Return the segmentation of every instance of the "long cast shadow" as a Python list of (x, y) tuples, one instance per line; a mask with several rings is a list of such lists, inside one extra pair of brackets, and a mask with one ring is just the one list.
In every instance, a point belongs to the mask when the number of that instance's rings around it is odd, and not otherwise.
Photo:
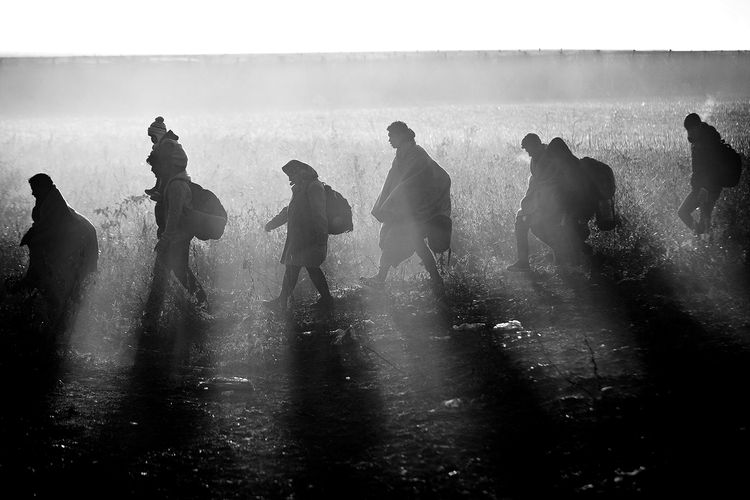
[[(99, 399), (91, 407), (82, 406), (92, 414), (87, 416), (89, 429), (81, 439), (83, 453), (47, 483), (48, 494), (64, 491), (84, 496), (143, 497), (208, 498), (213, 496), (208, 484), (220, 473), (216, 457), (201, 456), (201, 444), (210, 434), (210, 420), (199, 402), (195, 402), (195, 388), (183, 384), (171, 361), (171, 355), (157, 350), (138, 349), (132, 367), (107, 371), (108, 380), (97, 381), (102, 386), (94, 388), (93, 396)], [(107, 400), (107, 392), (112, 392), (112, 400)]]
[(746, 430), (750, 420), (750, 413), (745, 402), (746, 384), (750, 377), (750, 351), (747, 344), (736, 340), (750, 333), (748, 325), (727, 328), (713, 323), (710, 316), (699, 320), (679, 302), (693, 291), (682, 283), (686, 277), (665, 268), (654, 268), (643, 279), (615, 281), (600, 275), (595, 288), (580, 278), (569, 278), (565, 281), (576, 293), (580, 301), (600, 310), (607, 310), (620, 315), (630, 324), (643, 359), (645, 379), (638, 382), (642, 392), (637, 399), (618, 393), (603, 399), (600, 409), (602, 415), (596, 431), (609, 448), (621, 447), (620, 457), (604, 453), (603, 463), (629, 460), (634, 467), (645, 467), (638, 481), (639, 492), (657, 494), (706, 494), (712, 496), (730, 494), (744, 487), (744, 477), (750, 461), (743, 457), (750, 441)]
[(483, 301), (487, 295), (471, 288), (454, 289), (450, 291), (450, 307), (437, 310), (435, 314), (393, 313), (393, 320), (403, 334), (409, 351), (418, 358), (423, 367), (432, 363), (437, 377), (434, 390), (429, 395), (437, 406), (435, 427), (445, 435), (432, 437), (452, 444), (448, 450), (438, 452), (437, 461), (446, 471), (431, 474), (420, 491), (421, 495), (440, 496), (457, 496), (462, 490), (475, 497), (539, 498), (560, 492), (559, 469), (551, 455), (558, 443), (563, 429), (539, 399), (539, 388), (517, 360), (498, 342), (498, 334), (488, 330), (468, 332), (452, 330), (452, 325), (461, 323), (485, 322), (489, 325), (503, 317), (504, 310)]
[(316, 331), (302, 336), (290, 325), (287, 333), (290, 343), (286, 354), (289, 374), (289, 405), (283, 417), (295, 443), (297, 456), (287, 461), (292, 469), (299, 463), (300, 467), (292, 471), (294, 495), (305, 498), (381, 498), (388, 489), (383, 477), (387, 472), (383, 464), (374, 458), (383, 432), (383, 411), (375, 366), (362, 352), (357, 340), (345, 339), (339, 343), (325, 331)]

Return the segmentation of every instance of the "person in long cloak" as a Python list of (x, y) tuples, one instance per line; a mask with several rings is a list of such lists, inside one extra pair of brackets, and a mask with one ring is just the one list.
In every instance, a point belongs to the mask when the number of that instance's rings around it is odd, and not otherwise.
[(414, 131), (403, 122), (397, 121), (387, 127), (390, 145), (397, 151), (381, 191), (371, 211), (372, 215), (382, 224), (379, 245), (382, 250), (378, 273), (374, 276), (360, 279), (364, 284), (376, 288), (383, 287), (390, 268), (397, 266), (416, 252), (429, 274), (436, 294), (443, 295), (443, 281), (438, 271), (434, 256), (425, 241), (429, 225), (436, 220), (450, 218), (451, 210), (450, 188), (452, 183), (449, 174), (420, 146), (416, 144)]
[(40, 173), (30, 177), (29, 182), (35, 202), (32, 212), (32, 226), (22, 237), (20, 245), (29, 247), (29, 266), (25, 275), (17, 285), (15, 289), (38, 289), (47, 302), (52, 318), (59, 319), (72, 308), (79, 298), (86, 278), (97, 270), (99, 251), (96, 229), (88, 219), (69, 206), (48, 174)]

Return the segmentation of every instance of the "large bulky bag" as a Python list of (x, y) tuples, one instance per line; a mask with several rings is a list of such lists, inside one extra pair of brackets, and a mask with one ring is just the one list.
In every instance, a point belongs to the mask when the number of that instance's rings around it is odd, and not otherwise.
[(346, 199), (338, 192), (328, 185), (324, 184), (326, 199), (326, 213), (328, 224), (328, 233), (334, 235), (345, 233), (353, 230), (352, 210), (350, 205)]
[(590, 180), (591, 180), (597, 191), (598, 199), (603, 200), (609, 199), (614, 196), (616, 189), (616, 185), (614, 175), (610, 166), (598, 160), (588, 157), (583, 157), (580, 161), (583, 168)]
[(606, 231), (611, 230), (618, 226), (618, 222), (614, 202), (614, 196), (616, 189), (616, 184), (613, 172), (610, 166), (598, 160), (588, 157), (581, 158), (581, 165), (592, 183), (596, 191), (597, 201), (597, 205), (595, 221), (597, 227), (601, 230)]
[(717, 156), (717, 168), (718, 172), (717, 179), (721, 187), (735, 187), (739, 183), (742, 167), (742, 156), (728, 143), (722, 141)]
[(438, 215), (426, 222), (426, 231), (428, 246), (434, 253), (442, 253), (450, 249), (451, 245), (452, 229), (452, 221), (450, 217), (446, 215)]
[(185, 226), (190, 233), (198, 239), (202, 240), (219, 239), (223, 234), (227, 220), (227, 213), (217, 196), (212, 192), (204, 188), (198, 184), (190, 181), (189, 185), (192, 197), (191, 208), (186, 209), (184, 222)]

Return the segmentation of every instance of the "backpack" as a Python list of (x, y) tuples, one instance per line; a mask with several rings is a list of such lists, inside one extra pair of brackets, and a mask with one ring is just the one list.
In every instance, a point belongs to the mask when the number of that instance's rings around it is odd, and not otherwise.
[(426, 231), (428, 246), (433, 252), (437, 254), (442, 253), (450, 249), (452, 233), (452, 221), (450, 217), (446, 215), (437, 215), (426, 222)]
[(581, 165), (597, 191), (598, 200), (605, 200), (610, 199), (614, 196), (616, 189), (616, 184), (613, 172), (610, 166), (598, 160), (589, 157), (585, 157), (580, 160)]
[(616, 184), (613, 171), (609, 165), (595, 159), (589, 157), (585, 157), (580, 159), (580, 163), (594, 187), (597, 200), (597, 205), (595, 215), (595, 222), (597, 227), (603, 231), (608, 231), (613, 229), (619, 225), (614, 203), (614, 196), (616, 189)]
[(739, 183), (742, 167), (742, 156), (734, 150), (732, 146), (722, 140), (717, 155), (717, 181), (721, 187), (735, 187)]
[(192, 208), (186, 209), (184, 216), (183, 223), (190, 234), (203, 241), (214, 239), (218, 240), (223, 234), (227, 220), (227, 213), (217, 196), (209, 190), (205, 189), (197, 183), (190, 181), (188, 184), (190, 188), (192, 197)]
[(326, 200), (326, 213), (328, 224), (328, 233), (334, 235), (350, 232), (353, 230), (352, 210), (350, 205), (346, 199), (338, 192), (325, 183), (324, 185)]

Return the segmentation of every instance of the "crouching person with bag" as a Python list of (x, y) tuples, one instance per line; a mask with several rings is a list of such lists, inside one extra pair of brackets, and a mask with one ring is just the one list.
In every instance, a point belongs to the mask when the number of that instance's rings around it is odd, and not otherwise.
[(265, 230), (269, 232), (285, 224), (288, 225), (286, 239), (280, 262), (286, 266), (280, 294), (276, 299), (262, 302), (265, 307), (277, 313), (287, 312), (288, 302), (296, 285), (302, 267), (305, 267), (312, 282), (320, 294), (320, 299), (311, 307), (323, 311), (327, 311), (333, 308), (333, 299), (326, 279), (320, 267), (327, 256), (328, 224), (326, 212), (326, 195), (324, 186), (318, 179), (318, 174), (311, 166), (297, 160), (291, 160), (281, 168), (289, 179), (292, 190), (292, 197), (288, 206), (283, 208), (279, 214), (266, 224)]
[(171, 272), (189, 293), (195, 297), (200, 309), (206, 311), (208, 306), (206, 293), (189, 267), (189, 249), (194, 234), (188, 227), (187, 215), (191, 212), (193, 199), (190, 178), (182, 165), (161, 165), (157, 176), (164, 179), (161, 202), (164, 206), (164, 225), (155, 248), (156, 256), (153, 272), (153, 278), (143, 318), (143, 326), (147, 329), (155, 329), (160, 314)]

